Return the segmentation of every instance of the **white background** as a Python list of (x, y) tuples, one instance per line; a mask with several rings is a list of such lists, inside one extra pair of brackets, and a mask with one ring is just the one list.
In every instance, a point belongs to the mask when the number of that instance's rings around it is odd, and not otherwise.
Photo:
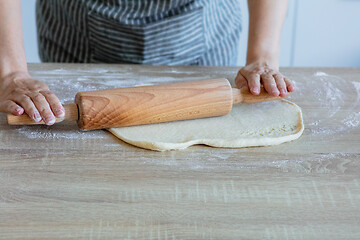
[[(301, 67), (305, 66), (314, 67), (360, 67), (360, 0), (290, 0), (288, 13), (283, 32), (280, 59), (280, 66), (294, 66)], [(28, 62), (39, 62), (36, 33), (35, 16), (35, 0), (22, 0), (23, 16), (23, 23), (26, 53)], [(239, 54), (239, 65), (245, 65), (245, 60), (247, 39), (248, 23), (247, 0), (240, 0), (242, 5), (243, 32), (241, 36), (241, 46)]]

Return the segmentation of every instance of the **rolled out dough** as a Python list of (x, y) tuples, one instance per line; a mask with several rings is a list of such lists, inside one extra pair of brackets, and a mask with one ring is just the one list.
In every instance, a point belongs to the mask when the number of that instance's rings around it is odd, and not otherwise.
[(122, 140), (128, 143), (142, 148), (160, 151), (170, 150), (183, 149), (196, 144), (203, 144), (214, 147), (233, 148), (274, 145), (294, 140), (300, 137), (304, 129), (301, 109), (294, 103), (284, 100), (279, 101), (275, 101), (251, 104), (238, 104), (234, 105), (231, 113), (225, 116), (201, 119), (172, 122), (110, 129), (108, 130)]

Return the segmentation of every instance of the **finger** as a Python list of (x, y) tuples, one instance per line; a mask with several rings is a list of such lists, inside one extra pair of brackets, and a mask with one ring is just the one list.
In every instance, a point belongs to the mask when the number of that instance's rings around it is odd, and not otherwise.
[(262, 74), (261, 77), (265, 90), (271, 95), (274, 96), (279, 96), (279, 92), (280, 93), (277, 87), (277, 85), (274, 78), (271, 74), (265, 73), (266, 74)]
[(258, 95), (260, 92), (260, 75), (258, 74), (254, 74), (252, 73), (245, 76), (244, 76), (246, 79), (251, 93), (255, 95)]
[(24, 109), (14, 102), (10, 100), (6, 100), (8, 101), (0, 102), (0, 112), (10, 113), (17, 116), (22, 115), (24, 113)]
[(55, 94), (49, 90), (45, 90), (47, 91), (40, 91), (40, 92), (45, 98), (48, 103), (49, 104), (52, 111), (56, 117), (60, 118), (65, 116), (65, 111), (59, 100)]
[(281, 74), (277, 73), (279, 74), (274, 74), (273, 76), (275, 80), (277, 87), (280, 92), (280, 96), (282, 97), (286, 97), (287, 93), (287, 88), (286, 84), (284, 80), (284, 78)]
[(241, 71), (239, 71), (236, 77), (235, 82), (236, 85), (239, 89), (244, 87), (248, 87), (248, 84), (245, 78), (240, 72)]
[(51, 110), (50, 106), (47, 101), (45, 97), (39, 92), (34, 92), (36, 93), (31, 93), (28, 95), (32, 98), (31, 99), (40, 113), (41, 116), (46, 125), (52, 125), (54, 124), (56, 119)]
[(285, 76), (284, 80), (287, 87), (287, 90), (290, 92), (296, 91), (294, 90), (296, 89), (294, 84), (291, 80), (286, 77)]
[(12, 100), (19, 105), (24, 109), (26, 114), (36, 122), (40, 122), (42, 118), (39, 112), (29, 96), (25, 95), (16, 95)]

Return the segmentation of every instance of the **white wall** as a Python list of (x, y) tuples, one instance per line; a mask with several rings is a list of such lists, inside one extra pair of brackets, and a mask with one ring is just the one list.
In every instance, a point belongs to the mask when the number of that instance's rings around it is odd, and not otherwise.
[(298, 14), (296, 26), (294, 61), (294, 66), (343, 66), (360, 67), (360, 0), (317, 0), (313, 1), (305, 0), (298, 0)]
[[(318, 67), (322, 66), (335, 67), (360, 67), (360, 1), (356, 0), (290, 0), (289, 5), (289, 9), (282, 36), (282, 42), (280, 56), (280, 66), (309, 66)], [(26, 53), (28, 62), (39, 62), (36, 33), (35, 16), (35, 0), (22, 0), (23, 16), (23, 23)], [(245, 60), (247, 39), (248, 23), (247, 0), (240, 0), (242, 5), (243, 33), (241, 37), (241, 45), (239, 55), (239, 65), (245, 65)]]
[[(289, 6), (287, 15), (283, 30), (281, 41), (281, 45), (279, 62), (281, 66), (291, 66), (293, 59), (293, 52), (294, 45), (293, 47), (294, 37), (293, 30), (295, 22), (296, 0), (289, 0)], [(245, 65), (246, 59), (246, 52), (248, 37), (249, 22), (248, 18), (249, 18), (247, 2), (246, 0), (241, 0), (242, 13), (243, 31), (241, 37), (241, 43), (239, 57), (239, 65)]]
[(35, 12), (35, 4), (36, 0), (21, 0), (22, 6), (23, 27), (24, 41), (27, 60), (29, 62), (40, 62), (40, 60), (38, 54), (37, 38), (36, 33)]

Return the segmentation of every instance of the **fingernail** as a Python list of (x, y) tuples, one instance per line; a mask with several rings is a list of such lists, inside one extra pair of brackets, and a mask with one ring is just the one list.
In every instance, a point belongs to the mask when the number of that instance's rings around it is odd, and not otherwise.
[(256, 87), (255, 87), (251, 90), (255, 93), (258, 94), (260, 91), (260, 89)]
[(16, 108), (15, 110), (18, 114), (22, 113), (22, 108)]
[(59, 109), (55, 110), (55, 112), (56, 116), (60, 117), (64, 117), (65, 115), (65, 113), (63, 109)]
[(46, 118), (46, 121), (45, 121), (47, 125), (53, 125), (55, 122), (56, 121), (54, 117), (50, 117)]
[(271, 92), (275, 95), (279, 95), (280, 92), (278, 90), (274, 90)]
[(286, 93), (285, 89), (281, 89), (280, 92), (281, 94), (286, 95)]
[(36, 111), (34, 115), (34, 119), (36, 122), (40, 122), (42, 119), (39, 113), (37, 112)]

